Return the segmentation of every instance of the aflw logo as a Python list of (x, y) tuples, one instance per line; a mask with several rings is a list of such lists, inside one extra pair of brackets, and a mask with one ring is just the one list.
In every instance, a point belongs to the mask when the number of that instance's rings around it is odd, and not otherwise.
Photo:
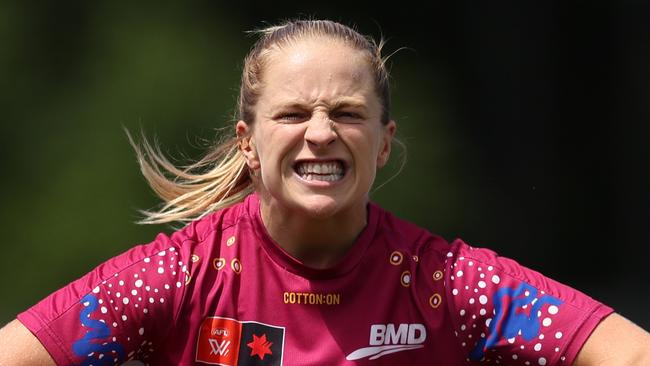
[(229, 351), (230, 341), (224, 340), (220, 342), (216, 339), (210, 339), (208, 340), (211, 348), (211, 350), (210, 354), (217, 355), (217, 354), (223, 356), (227, 355)]
[(426, 329), (423, 324), (416, 323), (414, 324), (401, 324), (397, 325), (392, 324), (372, 324), (370, 330), (370, 337), (369, 341), (370, 347), (361, 348), (350, 353), (346, 358), (348, 360), (357, 360), (362, 358), (369, 357), (369, 360), (373, 360), (385, 355), (397, 352), (423, 348), (426, 337)]

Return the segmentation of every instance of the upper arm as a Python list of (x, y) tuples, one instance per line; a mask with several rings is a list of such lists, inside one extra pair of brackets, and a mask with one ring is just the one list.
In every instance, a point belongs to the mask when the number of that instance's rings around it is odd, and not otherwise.
[(650, 364), (650, 334), (623, 317), (614, 313), (603, 320), (594, 330), (583, 346), (575, 361), (574, 366), (597, 366), (616, 365), (646, 365)]
[(143, 359), (150, 357), (157, 350), (156, 354), (165, 349), (166, 336), (171, 330), (169, 319), (174, 325), (174, 317), (180, 307), (188, 271), (187, 267), (189, 248), (181, 255), (178, 249), (163, 242), (159, 245), (139, 246), (109, 260), (76, 281), (51, 294), (33, 307), (18, 315), (19, 321), (35, 334), (55, 362), (62, 365), (75, 364), (91, 364), (103, 359), (104, 365), (109, 357), (116, 364), (120, 364), (130, 358)]
[[(515, 359), (517, 364), (544, 365), (569, 365), (574, 362), (581, 348), (592, 333), (612, 312), (611, 308), (570, 287), (552, 280), (509, 259), (500, 256), (489, 250), (471, 247), (459, 241), (453, 243), (447, 258), (445, 277), (447, 306), (454, 332), (461, 346), (465, 348), (469, 358), (478, 362), (484, 358), (486, 363)], [(581, 366), (594, 364), (584, 362)]]
[(36, 337), (21, 323), (17, 320), (14, 320), (0, 330), (0, 365), (5, 366), (20, 366), (24, 365), (37, 366), (55, 366), (54, 361)]

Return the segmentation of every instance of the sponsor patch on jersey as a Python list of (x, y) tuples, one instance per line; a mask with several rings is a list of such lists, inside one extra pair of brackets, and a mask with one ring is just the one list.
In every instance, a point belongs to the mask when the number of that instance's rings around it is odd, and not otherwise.
[(370, 334), (369, 347), (364, 347), (356, 350), (347, 355), (346, 359), (351, 361), (366, 358), (373, 360), (389, 354), (423, 348), (427, 336), (426, 327), (422, 324), (417, 323), (411, 324), (394, 324), (372, 324), (370, 330)]
[(285, 328), (253, 321), (239, 321), (234, 319), (222, 317), (207, 317), (201, 324), (197, 341), (196, 361), (209, 364), (228, 366), (281, 366), (283, 362), (284, 334)]

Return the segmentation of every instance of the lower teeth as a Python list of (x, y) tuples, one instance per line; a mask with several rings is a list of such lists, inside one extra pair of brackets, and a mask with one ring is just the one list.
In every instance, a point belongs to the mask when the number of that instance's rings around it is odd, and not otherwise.
[(327, 175), (306, 174), (303, 174), (305, 175), (301, 175), (302, 179), (310, 181), (312, 180), (323, 181), (336, 181), (341, 179), (342, 175), (333, 174)]

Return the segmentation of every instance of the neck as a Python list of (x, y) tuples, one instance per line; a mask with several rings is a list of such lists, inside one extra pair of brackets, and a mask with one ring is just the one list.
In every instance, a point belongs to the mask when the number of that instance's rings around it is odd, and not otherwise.
[(260, 207), (262, 220), (270, 236), (288, 253), (309, 267), (320, 269), (332, 267), (340, 261), (355, 242), (357, 238), (366, 225), (366, 205), (354, 208), (330, 217), (322, 219), (311, 218), (301, 212), (294, 211), (277, 203), (261, 198)]

